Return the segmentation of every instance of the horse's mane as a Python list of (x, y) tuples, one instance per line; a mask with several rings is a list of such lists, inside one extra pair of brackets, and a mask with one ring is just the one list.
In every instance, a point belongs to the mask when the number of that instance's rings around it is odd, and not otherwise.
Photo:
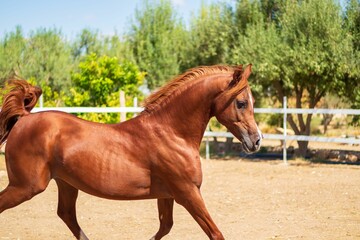
[(144, 113), (150, 113), (154, 110), (177, 91), (182, 86), (196, 79), (201, 76), (220, 73), (234, 73), (234, 67), (222, 65), (215, 65), (213, 66), (202, 66), (191, 69), (180, 75), (176, 77), (167, 84), (165, 85), (145, 99), (144, 105)]

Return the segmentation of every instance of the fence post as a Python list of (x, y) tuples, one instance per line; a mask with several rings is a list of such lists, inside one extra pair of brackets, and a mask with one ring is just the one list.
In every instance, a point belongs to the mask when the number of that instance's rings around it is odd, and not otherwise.
[[(124, 107), (126, 106), (125, 99), (125, 92), (120, 90), (119, 93), (119, 95), (120, 107)], [(120, 122), (122, 122), (126, 121), (126, 112), (121, 112), (120, 115)]]
[(41, 106), (39, 106), (42, 110), (43, 106), (44, 99), (43, 98), (43, 94), (41, 94), (40, 97), (39, 105)]
[[(138, 98), (136, 97), (134, 97), (133, 102), (134, 102), (133, 106), (136, 107), (138, 107)], [(137, 113), (134, 113), (134, 117), (138, 116), (137, 115)]]
[(210, 158), (210, 154), (209, 141), (209, 137), (206, 137), (206, 160), (209, 160)]
[(283, 162), (286, 166), (287, 164), (287, 150), (286, 146), (287, 128), (287, 98), (285, 95), (283, 98), (283, 111), (284, 109), (283, 118), (283, 131), (284, 129), (283, 136), (284, 137), (283, 144)]
[[(205, 145), (206, 149), (205, 147), (206, 155), (206, 160), (209, 160), (210, 158), (210, 154), (209, 139), (211, 137), (207, 136), (206, 139), (206, 147)], [(208, 131), (210, 130), (209, 126), (208, 124), (206, 130)]]

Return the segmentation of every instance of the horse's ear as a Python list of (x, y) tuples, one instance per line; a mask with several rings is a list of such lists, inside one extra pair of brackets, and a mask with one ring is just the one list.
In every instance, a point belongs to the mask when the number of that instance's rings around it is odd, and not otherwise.
[(235, 67), (233, 68), (235, 68), (233, 76), (233, 81), (236, 83), (240, 81), (243, 71), (243, 65), (239, 65)]
[(222, 93), (216, 98), (216, 101), (214, 109), (214, 113), (218, 113), (223, 111), (234, 99), (247, 85), (248, 84), (247, 79), (249, 76), (251, 72), (251, 64), (246, 67), (245, 71), (242, 71), (242, 65), (241, 65), (234, 67), (233, 79), (230, 83), (229, 87)]
[(241, 77), (242, 80), (247, 80), (249, 77), (252, 71), (252, 64), (248, 64), (244, 70)]
[[(242, 66), (241, 64), (240, 67), (241, 68), (235, 69), (234, 73), (234, 77), (236, 76), (239, 78), (235, 79), (235, 77), (233, 80), (235, 84), (232, 86), (230, 90), (227, 94), (232, 97), (234, 97), (243, 89), (247, 86), (248, 82), (247, 80), (251, 73), (252, 64), (247, 65), (243, 71)], [(240, 73), (240, 77), (239, 75)]]

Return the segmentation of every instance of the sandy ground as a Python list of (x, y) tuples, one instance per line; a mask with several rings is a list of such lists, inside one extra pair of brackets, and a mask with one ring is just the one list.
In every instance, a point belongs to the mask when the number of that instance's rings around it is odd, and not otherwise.
[[(312, 164), (300, 161), (291, 161), (287, 167), (278, 161), (203, 160), (204, 183), (202, 189), (203, 195), (211, 215), (227, 239), (322, 239), (327, 240), (360, 239), (360, 166)], [(158, 229), (156, 200), (136, 201), (112, 201), (93, 197), (81, 192), (77, 205), (79, 222), (90, 239), (149, 239)], [(57, 191), (56, 184), (52, 181), (46, 191), (38, 195), (31, 200), (0, 214), (0, 240), (7, 239), (73, 239), (71, 233), (56, 214), (57, 202)], [(187, 212), (180, 205), (175, 205), (174, 214), (174, 226), (171, 233), (162, 239), (207, 239), (205, 234)], [(1, 158), (0, 167), (0, 190), (7, 186), (7, 177), (4, 168), (4, 162)]]

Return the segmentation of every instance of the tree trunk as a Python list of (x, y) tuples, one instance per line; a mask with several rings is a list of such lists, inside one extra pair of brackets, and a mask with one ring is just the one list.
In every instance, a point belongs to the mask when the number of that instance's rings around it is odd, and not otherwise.
[(217, 137), (214, 137), (213, 140), (213, 147), (215, 151), (214, 150), (215, 154), (218, 154), (219, 150), (219, 146), (218, 142)]
[[(303, 95), (305, 90), (309, 95), (307, 98), (307, 107), (311, 109), (315, 107), (316, 105), (325, 94), (328, 88), (323, 86), (320, 87), (316, 85), (306, 85), (301, 79), (297, 79), (294, 83), (294, 87), (290, 90), (295, 92), (295, 104), (296, 108), (303, 108)], [(297, 120), (296, 122), (292, 114), (287, 114), (287, 121), (291, 127), (294, 131), (296, 135), (302, 135), (309, 136), (311, 131), (311, 124), (312, 114), (307, 114), (306, 118), (302, 113), (296, 114)], [(284, 96), (288, 95), (293, 96), (293, 92), (287, 92), (282, 80), (280, 79), (274, 82), (274, 86), (277, 92), (277, 97), (280, 102), (282, 102)], [(309, 142), (305, 141), (297, 141), (298, 143), (299, 149), (296, 154), (297, 156), (306, 157)], [(307, 76), (315, 81), (317, 80), (316, 76)]]
[[(312, 114), (309, 114), (307, 115), (306, 124), (304, 124), (304, 128), (300, 130), (299, 129), (296, 124), (291, 114), (288, 117), (288, 121), (294, 131), (296, 135), (302, 135), (309, 136), (310, 134), (311, 128), (310, 124), (311, 122)], [(296, 156), (305, 158), (306, 156), (309, 142), (307, 141), (297, 141), (299, 148), (297, 152), (296, 151)]]
[(233, 139), (232, 137), (230, 138), (226, 138), (225, 147), (225, 153), (228, 154), (232, 152), (232, 147)]
[[(325, 94), (325, 90), (323, 89), (316, 91), (316, 87), (312, 89), (313, 88), (308, 88), (304, 89), (304, 87), (300, 85), (296, 86), (296, 84), (294, 90), (295, 90), (296, 108), (302, 108), (302, 104), (303, 94), (305, 90), (309, 93), (308, 108), (313, 109), (316, 105)], [(290, 114), (287, 119), (291, 127), (294, 131), (296, 135), (302, 135), (309, 136), (311, 131), (311, 126), (312, 114), (307, 114), (306, 118), (301, 114), (297, 114), (297, 124), (294, 119), (292, 115)], [(297, 141), (299, 148), (297, 152), (296, 151), (296, 156), (305, 158), (307, 155), (308, 146), (309, 142), (307, 141)]]
[(324, 134), (326, 134), (328, 125), (329, 125), (334, 115), (335, 114), (323, 114), (323, 122), (324, 130)]
[(305, 158), (307, 156), (308, 144), (310, 142), (306, 141), (297, 141), (299, 147), (298, 150), (295, 155), (298, 157), (302, 157)]

